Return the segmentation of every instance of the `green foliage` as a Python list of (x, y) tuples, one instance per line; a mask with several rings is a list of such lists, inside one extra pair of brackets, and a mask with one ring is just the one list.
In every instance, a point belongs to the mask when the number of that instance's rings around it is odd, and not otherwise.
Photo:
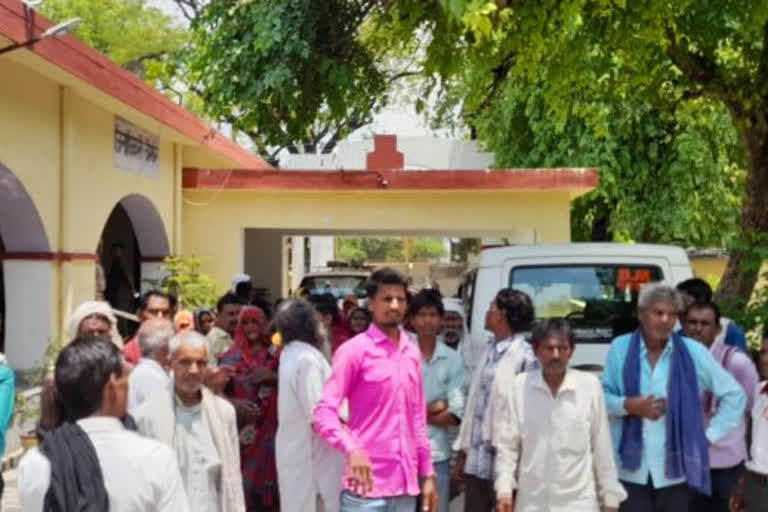
[[(337, 237), (336, 242), (336, 259), (353, 262), (400, 262), (406, 259), (405, 253), (406, 245), (402, 238), (390, 237)], [(422, 238), (408, 238), (408, 245), (410, 253), (410, 261), (427, 261), (439, 258), (445, 254), (445, 250), (442, 244), (442, 240), (438, 238)]]
[(435, 260), (446, 255), (446, 251), (441, 238), (412, 238), (410, 245), (410, 259), (413, 261), (426, 261)]
[(167, 293), (177, 295), (181, 308), (192, 310), (202, 306), (210, 307), (215, 305), (220, 295), (215, 281), (209, 276), (200, 271), (202, 260), (192, 257), (167, 257), (164, 262), (163, 269), (167, 274), (160, 283), (162, 290)]
[(229, 0), (211, 0), (191, 25), (193, 35), (185, 60), (189, 80), (204, 99), (206, 111), (211, 117), (231, 122), (236, 129), (249, 134), (262, 149), (268, 144), (282, 146), (314, 138), (316, 126), (339, 127), (350, 119), (366, 118), (380, 103), (386, 88), (386, 79), (373, 54), (359, 41), (358, 31), (376, 3), (351, 0), (301, 0), (233, 2)]
[[(551, 116), (538, 88), (517, 82), (506, 84), (496, 107), (476, 120), (477, 134), (496, 155), (498, 165), (505, 167), (595, 167), (601, 172), (599, 188), (575, 202), (572, 224), (574, 240), (629, 240), (697, 246), (725, 246), (733, 237), (743, 194), (744, 173), (740, 142), (726, 111), (716, 102), (700, 99), (684, 102), (666, 114), (642, 105), (617, 101), (604, 92), (602, 102), (591, 105), (604, 120), (598, 125), (581, 115), (571, 115), (564, 123)], [(575, 103), (572, 108), (578, 111), (582, 105)]]
[(82, 22), (75, 31), (76, 35), (89, 45), (120, 65), (142, 76), (147, 66), (179, 51), (185, 43), (187, 36), (186, 30), (176, 24), (173, 19), (158, 8), (148, 4), (147, 0), (46, 0), (40, 7), (41, 13), (58, 23), (74, 17), (80, 17)]

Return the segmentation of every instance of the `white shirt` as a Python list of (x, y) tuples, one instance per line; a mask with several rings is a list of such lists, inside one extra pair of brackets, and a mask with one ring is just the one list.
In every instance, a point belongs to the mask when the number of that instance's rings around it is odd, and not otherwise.
[[(111, 512), (188, 512), (189, 508), (175, 456), (168, 447), (156, 441), (144, 438), (125, 429), (117, 419), (109, 417), (90, 417), (78, 421), (78, 425), (86, 432), (93, 444), (102, 470)], [(22, 512), (40, 512), (43, 508), (44, 499), (50, 484), (51, 469), (49, 460), (36, 448), (32, 448), (22, 459), (18, 469), (18, 490)]]
[(218, 486), (221, 478), (221, 461), (212, 436), (208, 422), (200, 404), (190, 407), (184, 406), (178, 399), (174, 397), (176, 423), (174, 440), (177, 458), (189, 500), (191, 512), (207, 512), (219, 510), (219, 498), (220, 490)]
[(768, 384), (768, 382), (762, 382), (756, 387), (754, 395), (754, 404), (751, 412), (752, 424), (752, 443), (750, 453), (750, 457), (746, 464), (747, 469), (763, 475), (768, 475), (768, 395), (762, 393), (763, 388)]
[(569, 369), (555, 397), (543, 378), (541, 369), (517, 375), (513, 383), (505, 379), (496, 379), (493, 384), (495, 394), (492, 435), (492, 442), (497, 451), (496, 467), (497, 475), (495, 486), (498, 497), (512, 497), (513, 490), (517, 489), (516, 512), (597, 512), (600, 506), (617, 507), (627, 496), (618, 479), (611, 438), (601, 385), (596, 377), (588, 373)]
[[(338, 512), (344, 462), (343, 454), (324, 442), (313, 429), (313, 411), (322, 394), (324, 382), (331, 376), (331, 367), (321, 352), (309, 344), (299, 341), (293, 341), (286, 344), (281, 354), (278, 389), (278, 429), (276, 437), (276, 459), (282, 509), (286, 511), (319, 512)], [(322, 502), (324, 508), (318, 508), (318, 502)]]
[(171, 383), (170, 377), (167, 371), (158, 363), (154, 359), (142, 357), (138, 365), (134, 368), (129, 377), (128, 402), (127, 407), (129, 412), (133, 413), (137, 407), (159, 392), (169, 392)]

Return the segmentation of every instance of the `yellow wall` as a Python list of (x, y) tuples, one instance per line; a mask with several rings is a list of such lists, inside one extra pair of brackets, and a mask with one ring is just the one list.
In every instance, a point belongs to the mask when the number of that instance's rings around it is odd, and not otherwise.
[(728, 261), (728, 257), (691, 257), (690, 260), (694, 275), (708, 280), (713, 279), (719, 280), (724, 273)]
[(62, 231), (63, 237), (62, 250), (69, 252), (94, 252), (109, 214), (122, 198), (131, 193), (139, 193), (151, 200), (160, 214), (170, 243), (172, 230), (174, 178), (173, 167), (174, 162), (173, 143), (162, 139), (160, 144), (159, 177), (150, 178), (115, 168), (113, 161), (113, 142), (114, 114), (98, 108), (67, 88), (64, 94), (63, 164), (64, 176), (64, 205)]
[(40, 79), (38, 75), (9, 60), (0, 58), (0, 161), (24, 184), (40, 215), (51, 247), (55, 249), (58, 245), (59, 171), (60, 148), (59, 129), (60, 94), (58, 84)]
[[(113, 208), (128, 194), (139, 194), (149, 199), (157, 210), (167, 236), (171, 253), (178, 253), (181, 243), (181, 170), (184, 166), (229, 165), (234, 164), (201, 147), (187, 153), (191, 161), (184, 162), (184, 143), (196, 144), (145, 116), (102, 94), (93, 94), (93, 88), (27, 52), (21, 51), (0, 60), (0, 160), (23, 185), (39, 215), (52, 253), (94, 254), (103, 229)], [(48, 311), (48, 339), (6, 339), (6, 351), (16, 356), (11, 364), (17, 367), (27, 367), (39, 358), (48, 340), (56, 338), (62, 333), (70, 313), (81, 301), (94, 299), (95, 261), (81, 257), (72, 261), (67, 257), (48, 262), (50, 278), (44, 283), (29, 283), (33, 286), (45, 286), (44, 295), (51, 300), (45, 309), (35, 300), (24, 306), (24, 318), (7, 318), (7, 332), (23, 332), (23, 322), (39, 321), (38, 309)], [(115, 168), (113, 152), (114, 117), (116, 113), (160, 138), (158, 178), (150, 178)], [(17, 294), (7, 289), (7, 301), (12, 301)], [(0, 193), (14, 192), (0, 182)], [(0, 219), (0, 222), (12, 223), (14, 219)], [(19, 268), (18, 259), (10, 268)]]
[(243, 270), (244, 236), (243, 229), (248, 228), (326, 230), (330, 232), (375, 232), (395, 235), (413, 233), (459, 236), (481, 236), (504, 235), (516, 229), (535, 228), (537, 243), (570, 241), (570, 220), (568, 192), (509, 191), (366, 191), (352, 192), (326, 191), (186, 191), (183, 213), (183, 254), (204, 258), (204, 270), (222, 284), (228, 284), (232, 275)]

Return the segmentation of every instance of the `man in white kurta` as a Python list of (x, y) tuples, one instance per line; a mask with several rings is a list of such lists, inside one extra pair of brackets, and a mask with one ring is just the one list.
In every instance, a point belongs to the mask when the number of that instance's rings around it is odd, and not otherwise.
[(139, 406), (153, 396), (159, 393), (169, 393), (171, 382), (168, 368), (169, 364), (169, 343), (174, 334), (173, 325), (168, 319), (153, 319), (143, 322), (136, 335), (140, 350), (142, 355), (138, 365), (134, 368), (129, 377), (128, 404), (128, 412), (133, 414)]
[(221, 459), (216, 448), (207, 419), (203, 412), (201, 403), (189, 407), (185, 405), (176, 397), (174, 401), (176, 424), (174, 440), (174, 446), (182, 477), (187, 489), (187, 494), (193, 511), (218, 511), (220, 501)]
[[(344, 460), (342, 454), (323, 441), (314, 431), (312, 425), (314, 408), (321, 396), (324, 384), (331, 374), (331, 368), (323, 353), (313, 342), (322, 342), (313, 331), (313, 312), (311, 306), (303, 300), (291, 300), (280, 309), (275, 321), (285, 343), (281, 356), (278, 389), (278, 428), (276, 440), (276, 457), (280, 494), (281, 508), (286, 511), (319, 512), (337, 512), (339, 507)], [(303, 332), (302, 327), (310, 327)]]
[(174, 449), (192, 512), (244, 512), (245, 508), (235, 410), (232, 405), (224, 399), (214, 395), (203, 386), (208, 359), (208, 340), (196, 331), (186, 331), (175, 336), (170, 343), (171, 364), (174, 376), (174, 387), (172, 393), (159, 393), (137, 408), (135, 417), (139, 433), (162, 442)]
[(552, 319), (537, 327), (533, 336), (534, 350), (541, 364), (541, 369), (517, 375), (513, 382), (500, 378), (494, 382), (492, 403), (494, 407), (492, 431), (492, 443), (497, 451), (495, 488), (500, 512), (582, 512), (615, 511), (627, 495), (618, 480), (601, 384), (594, 375), (568, 368), (567, 364), (573, 352), (573, 337), (566, 320)]

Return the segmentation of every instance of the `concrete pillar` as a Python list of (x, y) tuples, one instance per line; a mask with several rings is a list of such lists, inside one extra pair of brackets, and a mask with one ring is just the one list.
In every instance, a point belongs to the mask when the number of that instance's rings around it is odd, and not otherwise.
[(292, 243), (292, 247), (290, 275), (290, 290), (295, 291), (298, 287), (305, 274), (305, 237), (301, 236), (291, 236)]

